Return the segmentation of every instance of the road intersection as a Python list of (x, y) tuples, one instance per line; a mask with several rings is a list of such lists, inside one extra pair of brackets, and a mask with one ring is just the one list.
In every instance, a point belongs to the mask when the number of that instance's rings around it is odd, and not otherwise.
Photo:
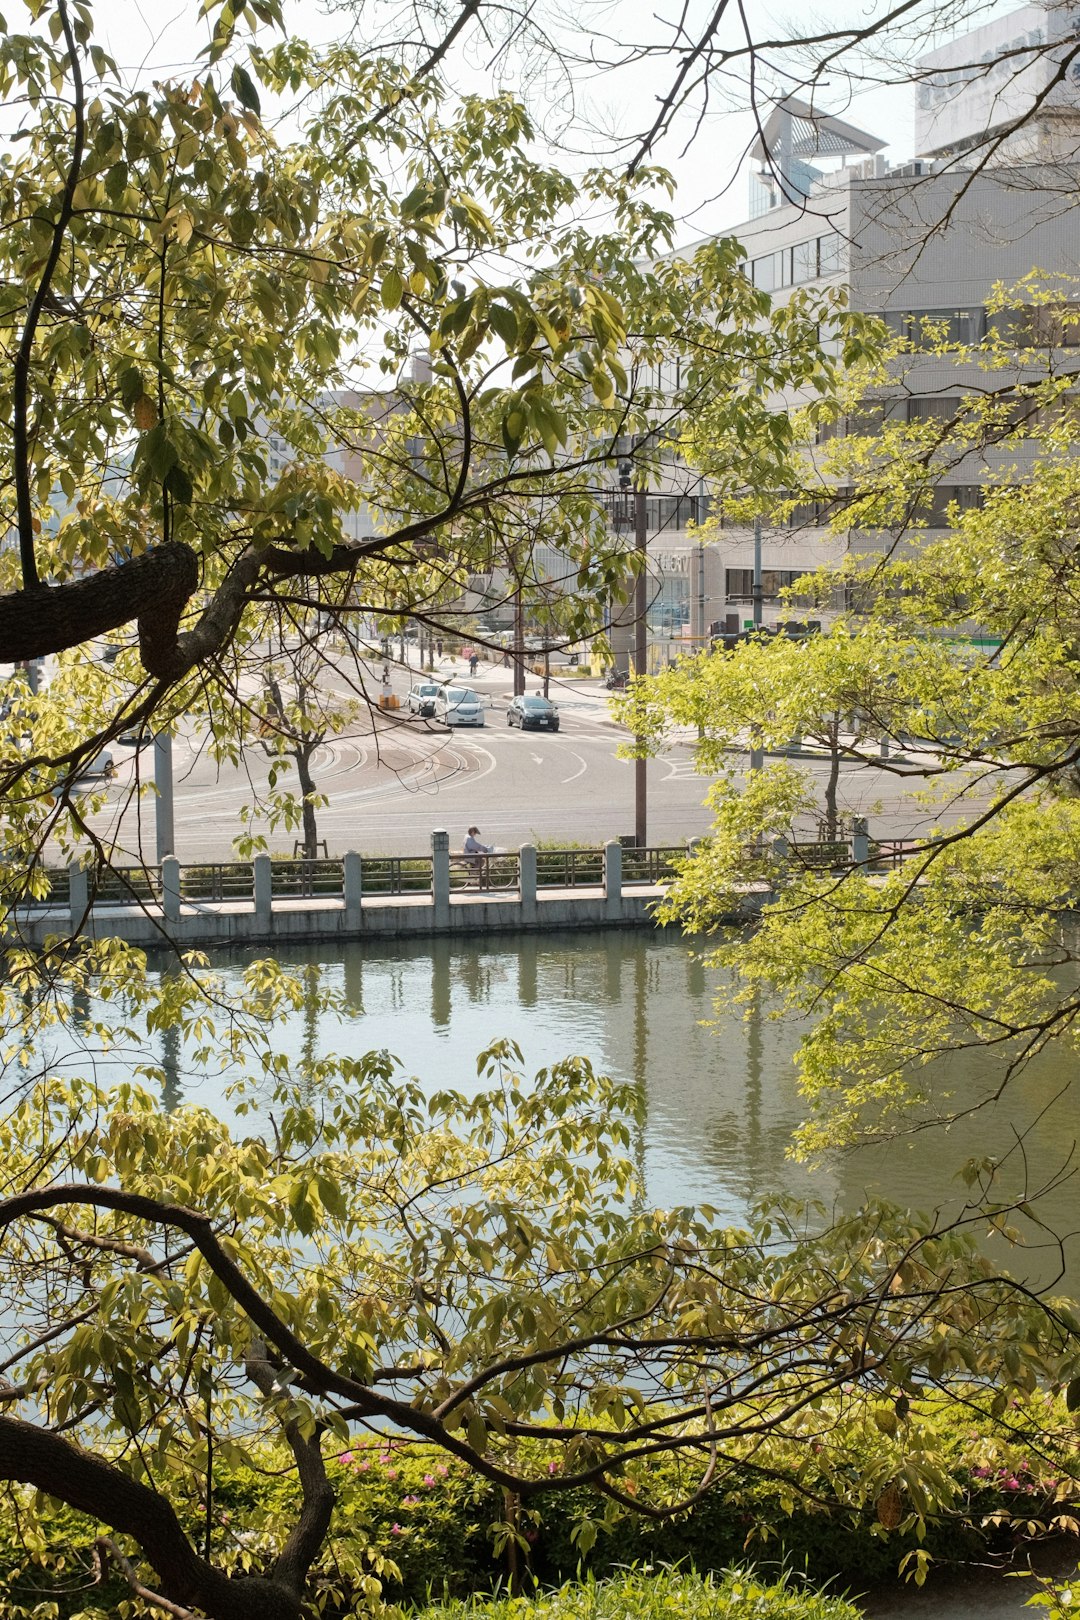
[[(562, 725), (558, 733), (510, 730), (504, 717), (512, 691), (511, 671), (484, 663), (472, 678), (463, 662), (446, 659), (436, 666), (435, 679), (470, 685), (486, 703), (484, 728), (446, 730), (401, 708), (386, 713), (364, 714), (354, 730), (319, 747), (312, 764), (317, 789), (329, 802), (317, 812), (319, 837), (333, 856), (354, 848), (369, 854), (421, 854), (429, 848), (431, 830), (446, 827), (455, 847), (469, 824), (480, 825), (485, 840), (505, 849), (527, 843), (598, 845), (635, 827), (633, 764), (615, 756), (626, 735), (611, 715), (609, 696), (599, 681), (578, 678), (568, 668), (553, 672), (549, 693), (560, 709)], [(269, 761), (261, 750), (251, 750), (237, 768), (212, 761), (202, 736), (185, 730), (174, 740), (175, 850), (183, 862), (235, 860), (234, 840), (242, 830), (241, 810), (268, 791)], [(708, 785), (693, 769), (690, 735), (648, 765), (648, 843), (675, 846), (707, 831), (710, 817), (702, 802)], [(120, 774), (110, 790), (108, 808), (91, 819), (96, 831), (114, 840), (128, 858), (152, 862), (155, 848), (153, 791), (139, 796), (136, 788), (152, 774), (152, 749), (113, 748)], [(933, 815), (911, 803), (906, 782), (876, 767), (844, 766), (839, 795), (848, 811), (868, 814), (881, 836), (909, 836), (955, 818), (956, 810)], [(391, 667), (390, 688), (402, 701), (418, 672), (400, 664)], [(272, 853), (291, 854), (293, 835), (272, 834)], [(826, 761), (806, 759), (804, 768), (820, 777)], [(527, 689), (538, 690), (541, 682), (531, 675)]]

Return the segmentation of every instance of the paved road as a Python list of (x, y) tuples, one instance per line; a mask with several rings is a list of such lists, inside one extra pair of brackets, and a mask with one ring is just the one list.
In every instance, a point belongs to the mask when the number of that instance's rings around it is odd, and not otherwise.
[[(418, 853), (427, 849), (431, 830), (443, 826), (457, 845), (469, 824), (478, 823), (486, 840), (504, 848), (530, 841), (594, 843), (634, 831), (634, 765), (614, 757), (624, 733), (611, 720), (608, 697), (599, 682), (554, 676), (550, 692), (561, 708), (561, 731), (556, 735), (507, 729), (504, 714), (512, 689), (510, 672), (483, 664), (473, 680), (460, 663), (444, 662), (436, 676), (460, 679), (488, 699), (487, 725), (449, 734), (401, 710), (320, 747), (313, 764), (314, 779), (330, 803), (318, 812), (319, 833), (333, 855), (354, 847), (370, 853)], [(209, 758), (202, 739), (193, 733), (179, 736), (174, 747), (176, 849), (183, 861), (233, 859), (232, 841), (242, 829), (241, 809), (267, 787), (268, 760), (254, 749), (239, 768), (219, 766)], [(702, 803), (707, 783), (693, 772), (690, 738), (648, 766), (648, 842), (675, 845), (708, 829), (709, 816)], [(152, 750), (132, 751), (116, 745), (112, 751), (120, 769), (107, 813), (95, 818), (96, 829), (113, 837), (133, 858), (154, 858), (154, 795), (138, 796), (139, 777), (152, 774)], [(905, 781), (878, 768), (844, 768), (839, 795), (847, 810), (867, 814), (881, 836), (909, 836), (936, 820), (950, 820), (956, 811), (932, 818), (909, 803)], [(392, 673), (392, 688), (403, 698), (413, 676), (398, 666)], [(278, 852), (291, 850), (292, 835), (280, 830), (271, 841)], [(805, 768), (823, 778), (825, 761), (806, 760)]]

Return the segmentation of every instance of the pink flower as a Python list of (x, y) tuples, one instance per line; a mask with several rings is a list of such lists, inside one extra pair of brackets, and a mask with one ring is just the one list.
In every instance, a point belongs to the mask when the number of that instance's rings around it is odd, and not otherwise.
[(345, 1464), (352, 1463), (354, 1455), (352, 1451), (345, 1451), (339, 1455), (339, 1461)]
[(447, 1466), (441, 1463), (436, 1466), (436, 1473), (442, 1477), (446, 1477), (449, 1471)]
[(548, 1471), (549, 1475), (553, 1475), (558, 1472), (558, 1463), (554, 1460), (548, 1462)]
[(387, 1470), (387, 1477), (391, 1479), (397, 1479), (398, 1471), (392, 1468)]
[(418, 1505), (420, 1499), (414, 1495), (406, 1495), (402, 1500), (402, 1506), (409, 1506)]
[(427, 1473), (423, 1478), (422, 1484), (428, 1488), (432, 1488), (436, 1485), (436, 1481), (433, 1475)]
[(359, 1471), (364, 1471), (370, 1469), (371, 1464), (369, 1459), (364, 1459), (355, 1465)]
[(395, 1522), (390, 1526), (390, 1535), (400, 1536), (404, 1533), (399, 1523)]
[(386, 1463), (391, 1460), (391, 1453), (388, 1451), (384, 1451), (379, 1454), (379, 1462)]

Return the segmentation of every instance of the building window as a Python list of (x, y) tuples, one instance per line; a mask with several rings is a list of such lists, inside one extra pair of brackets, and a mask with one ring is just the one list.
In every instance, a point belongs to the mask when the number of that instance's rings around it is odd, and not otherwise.
[(754, 259), (751, 264), (751, 278), (755, 287), (765, 291), (774, 291), (777, 285), (776, 276), (776, 254), (771, 253), (762, 257)]
[(1067, 348), (1080, 346), (1080, 304), (1061, 301), (1049, 304), (1031, 305), (1023, 308), (1004, 311), (993, 317), (993, 328), (1003, 341), (1018, 348), (1042, 347), (1053, 348)]
[(817, 239), (795, 245), (793, 251), (793, 284), (801, 284), (815, 279), (818, 273)]
[(951, 420), (957, 416), (961, 408), (962, 400), (957, 396), (929, 396), (910, 398), (907, 403), (908, 421), (939, 420)]
[(915, 515), (932, 528), (944, 528), (949, 526), (949, 508), (954, 504), (961, 512), (978, 509), (983, 504), (984, 490), (982, 485), (938, 485), (930, 492), (928, 501), (921, 502)]
[(943, 309), (930, 309), (918, 311), (886, 311), (882, 317), (888, 329), (911, 344), (914, 349), (924, 352), (942, 348), (950, 348), (979, 342), (987, 335), (986, 311), (981, 308), (957, 310)]
[(699, 516), (699, 505), (697, 495), (671, 495), (649, 496), (646, 500), (646, 523), (649, 532), (685, 530), (692, 521), (697, 521)]
[(830, 233), (817, 239), (818, 275), (825, 276), (838, 273), (843, 269), (842, 258), (842, 240), (838, 233)]
[[(762, 600), (768, 602), (778, 601), (782, 591), (790, 590), (794, 583), (805, 574), (806, 570), (776, 569), (762, 569)], [(725, 594), (727, 602), (749, 602), (753, 600), (753, 570), (748, 568), (725, 569)], [(793, 598), (794, 603), (805, 606), (812, 605), (810, 597)]]

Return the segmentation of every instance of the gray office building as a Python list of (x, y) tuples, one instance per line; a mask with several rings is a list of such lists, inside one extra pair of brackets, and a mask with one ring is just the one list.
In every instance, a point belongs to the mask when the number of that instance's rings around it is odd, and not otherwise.
[[(1030, 5), (936, 52), (921, 65), (915, 160), (896, 166), (883, 159), (884, 141), (792, 98), (774, 108), (753, 151), (750, 216), (732, 232), (745, 245), (748, 274), (777, 300), (806, 284), (841, 284), (853, 309), (875, 313), (917, 345), (920, 316), (962, 345), (986, 334), (986, 307), (996, 283), (1013, 284), (1032, 271), (1080, 277), (1080, 81), (1075, 77), (1045, 97), (1035, 115), (1017, 121), (1052, 75), (1066, 22), (1062, 7)], [(699, 482), (673, 474), (671, 489), (650, 497), (649, 551), (655, 578), (650, 623), (653, 665), (708, 635), (711, 624), (737, 630), (752, 619), (755, 537), (748, 528), (725, 528), (704, 546), (686, 526), (701, 511)], [(800, 610), (782, 606), (778, 594), (803, 572), (837, 560), (849, 546), (865, 550), (866, 535), (834, 535), (801, 509), (784, 528), (764, 528), (759, 534), (764, 624), (797, 617)], [(958, 395), (981, 374), (939, 353), (909, 363), (898, 408), (913, 417), (950, 414)], [(980, 484), (993, 476), (992, 462), (972, 457), (949, 474), (925, 519), (931, 528), (945, 524), (948, 503), (978, 504)], [(1077, 321), (1058, 323), (1057, 341), (1075, 346), (1080, 366), (1080, 304)], [(1002, 57), (1011, 65), (1006, 82), (999, 66)]]

